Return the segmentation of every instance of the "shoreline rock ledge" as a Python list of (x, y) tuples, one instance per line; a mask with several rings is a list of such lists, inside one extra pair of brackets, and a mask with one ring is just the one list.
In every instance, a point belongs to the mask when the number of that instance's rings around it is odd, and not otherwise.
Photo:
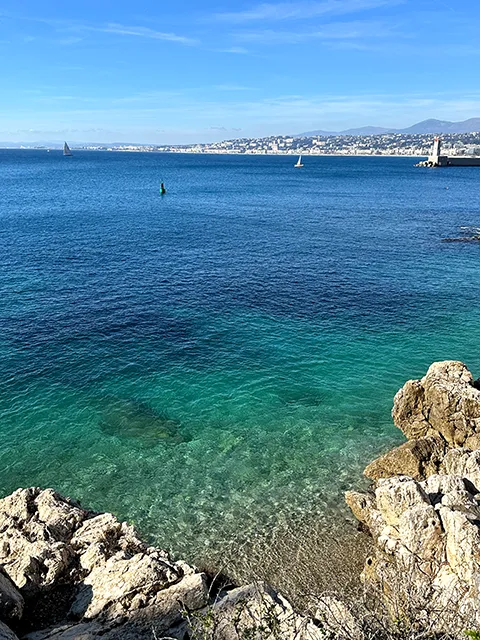
[(254, 639), (293, 638), (297, 640), (324, 640), (325, 635), (311, 620), (294, 612), (287, 600), (263, 583), (227, 590), (214, 590), (207, 576), (182, 561), (173, 562), (165, 552), (146, 545), (138, 536), (134, 528), (108, 513), (97, 513), (84, 509), (77, 503), (49, 489), (30, 488), (18, 490), (0, 501), (0, 640), (91, 640), (99, 638), (106, 640), (159, 640), (164, 637), (173, 640), (238, 640), (245, 637)]
[(464, 638), (464, 630), (480, 630), (480, 386), (463, 363), (454, 361), (432, 363), (423, 379), (408, 381), (395, 397), (392, 414), (395, 425), (402, 430), (407, 439), (406, 443), (382, 456), (367, 466), (364, 474), (374, 482), (367, 492), (347, 492), (346, 501), (355, 516), (372, 537), (375, 545), (373, 556), (367, 559), (362, 577), (365, 587), (376, 595), (393, 619), (410, 628)]

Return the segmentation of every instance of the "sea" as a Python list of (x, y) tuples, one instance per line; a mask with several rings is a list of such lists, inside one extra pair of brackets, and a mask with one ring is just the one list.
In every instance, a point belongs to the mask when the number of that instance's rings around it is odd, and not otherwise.
[[(349, 520), (342, 496), (346, 489), (364, 486), (362, 470), (375, 456), (404, 441), (391, 419), (393, 396), (406, 380), (423, 376), (433, 360), (462, 359), (477, 377), (480, 373), (480, 243), (443, 243), (442, 238), (462, 235), (461, 227), (480, 227), (480, 168), (419, 169), (414, 158), (362, 157), (305, 157), (303, 169), (294, 169), (292, 156), (205, 155), (76, 151), (71, 159), (54, 150), (0, 150), (0, 492), (3, 496), (22, 486), (52, 487), (94, 509), (111, 511), (134, 524), (147, 539), (193, 562), (232, 541), (274, 536), (276, 528), (297, 517), (330, 523)], [(161, 180), (168, 193), (158, 193)]]

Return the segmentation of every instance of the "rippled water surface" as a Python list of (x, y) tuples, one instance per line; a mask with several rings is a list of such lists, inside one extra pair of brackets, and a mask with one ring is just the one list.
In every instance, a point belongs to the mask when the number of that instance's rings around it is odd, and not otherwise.
[[(422, 375), (433, 359), (463, 359), (478, 377), (480, 370), (479, 245), (440, 243), (441, 237), (455, 235), (460, 225), (480, 225), (480, 170), (474, 168), (434, 170), (415, 169), (411, 158), (305, 158), (305, 169), (295, 171), (290, 157), (245, 157), (77, 152), (72, 159), (52, 151), (0, 151), (0, 489), (3, 494), (23, 485), (52, 486), (96, 508), (110, 510), (132, 521), (158, 542), (194, 559), (239, 532), (246, 537), (270, 530), (292, 514), (341, 514), (342, 491), (359, 481), (362, 468), (375, 454), (402, 440), (389, 418), (393, 395), (406, 379)], [(159, 180), (166, 181), (167, 196), (159, 196)]]

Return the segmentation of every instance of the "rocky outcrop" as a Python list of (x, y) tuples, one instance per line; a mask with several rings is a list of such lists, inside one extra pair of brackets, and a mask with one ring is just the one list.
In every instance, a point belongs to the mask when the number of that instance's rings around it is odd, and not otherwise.
[(480, 628), (480, 449), (480, 394), (472, 375), (461, 362), (434, 363), (422, 380), (410, 381), (394, 396), (393, 420), (410, 441), (375, 460), (364, 472), (375, 483), (369, 492), (347, 492), (346, 500), (356, 518), (375, 540), (375, 554), (367, 560), (362, 576), (364, 583), (384, 604), (392, 617), (432, 633), (448, 632), (461, 634), (464, 629)]
[(408, 381), (395, 397), (392, 414), (395, 425), (404, 433), (408, 442), (388, 452), (368, 465), (365, 470), (365, 475), (373, 481), (396, 475), (407, 475), (421, 481), (430, 475), (440, 473), (442, 462), (446, 454), (451, 448), (480, 449), (480, 396), (479, 383), (475, 382), (471, 373), (463, 363), (455, 361), (445, 361), (432, 364), (423, 379)]
[(51, 640), (136, 640), (168, 637), (178, 639), (239, 640), (246, 629), (257, 640), (278, 638), (268, 626), (268, 620), (285, 639), (322, 640), (324, 635), (312, 621), (295, 613), (286, 600), (265, 585), (253, 585), (211, 597), (207, 576), (181, 561), (174, 562), (165, 552), (145, 544), (130, 525), (120, 522), (111, 514), (100, 514), (84, 509), (77, 503), (61, 496), (50, 489), (31, 488), (17, 491), (0, 501), (0, 639)]
[(376, 481), (382, 478), (405, 474), (419, 480), (432, 474), (437, 473), (445, 452), (445, 443), (441, 438), (435, 437), (426, 437), (412, 440), (388, 452), (368, 465), (363, 473), (372, 480)]
[(471, 448), (475, 449), (480, 447), (480, 391), (476, 388), (473, 376), (463, 363), (455, 361), (445, 361), (432, 364), (424, 377), (420, 380), (408, 381), (395, 397), (392, 415), (394, 422), (403, 432), (409, 441), (430, 436), (438, 437), (450, 446)]

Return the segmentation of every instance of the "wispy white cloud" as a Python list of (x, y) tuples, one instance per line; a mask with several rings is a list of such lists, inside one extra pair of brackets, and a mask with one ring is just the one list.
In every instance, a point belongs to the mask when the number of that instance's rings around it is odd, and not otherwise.
[[(193, 38), (171, 32), (161, 31), (149, 27), (139, 26), (131, 26), (113, 22), (102, 24), (97, 24), (72, 20), (19, 15), (4, 12), (0, 12), (0, 18), (47, 25), (57, 32), (62, 33), (64, 37), (55, 41), (57, 44), (74, 44), (83, 39), (83, 35), (90, 32), (107, 33), (115, 35), (167, 41), (185, 45), (194, 45), (199, 42)], [(34, 40), (34, 37), (26, 36), (26, 41)], [(66, 35), (69, 33), (74, 35)]]
[(174, 121), (189, 126), (194, 123), (212, 126), (216, 122), (224, 122), (224, 127), (234, 128), (242, 121), (242, 127), (267, 124), (278, 127), (282, 123), (303, 124), (312, 120), (322, 129), (328, 123), (330, 128), (347, 127), (342, 125), (371, 123), (387, 126), (396, 126), (407, 118), (437, 117), (451, 119), (455, 116), (461, 119), (480, 113), (480, 94), (472, 94), (461, 100), (451, 95), (439, 93), (428, 97), (420, 94), (403, 95), (391, 94), (365, 95), (286, 95), (256, 100), (238, 100), (227, 102), (219, 100), (197, 99), (193, 101), (188, 96), (174, 104), (168, 100), (151, 106), (139, 105), (134, 108), (123, 109), (120, 105), (96, 108), (81, 108), (65, 111), (61, 108), (49, 110), (44, 116), (63, 124), (62, 120), (92, 120), (103, 126), (107, 123), (126, 123), (132, 117), (144, 120), (146, 124), (157, 122), (160, 117), (166, 124)]
[(227, 133), (228, 132), (233, 132), (237, 133), (241, 131), (242, 129), (238, 127), (229, 128), (222, 126), (212, 126), (207, 129), (214, 131), (218, 131)]
[(94, 31), (108, 33), (125, 36), (132, 36), (136, 37), (174, 42), (186, 45), (192, 45), (197, 44), (197, 40), (174, 33), (158, 31), (147, 27), (137, 26), (128, 26), (116, 23), (110, 23), (103, 26), (91, 26), (83, 25), (78, 28), (88, 31)]
[(84, 38), (79, 36), (71, 36), (69, 37), (61, 38), (55, 41), (59, 44), (64, 45), (74, 45), (84, 40)]
[[(3, 127), (8, 129), (9, 139), (18, 139), (24, 135), (11, 133), (24, 130), (31, 140), (49, 137), (48, 132), (63, 131), (67, 139), (108, 141), (129, 140), (149, 142), (196, 142), (206, 139), (223, 139), (241, 126), (243, 136), (252, 136), (295, 133), (311, 129), (340, 130), (366, 125), (400, 128), (429, 117), (460, 121), (480, 114), (480, 93), (472, 93), (459, 100), (453, 93), (439, 93), (427, 96), (419, 94), (335, 95), (286, 95), (256, 100), (238, 100), (226, 103), (219, 100), (193, 100), (186, 98), (175, 105), (168, 100), (150, 108), (140, 105), (133, 108), (112, 107), (68, 109), (65, 103), (47, 111), (19, 110), (14, 117), (5, 118)], [(162, 130), (158, 130), (158, 122), (162, 122)], [(33, 124), (30, 131), (27, 122)]]
[(258, 21), (274, 21), (300, 19), (307, 19), (321, 16), (350, 14), (387, 6), (399, 5), (406, 0), (327, 0), (313, 1), (269, 3), (263, 3), (244, 11), (218, 13), (213, 17), (217, 20), (235, 23), (242, 23)]
[(249, 53), (249, 51), (245, 48), (243, 47), (234, 46), (227, 48), (218, 50), (218, 53), (229, 53), (234, 54), (245, 55)]
[[(330, 23), (319, 29), (304, 31), (291, 31), (267, 30), (245, 31), (236, 33), (235, 37), (240, 40), (250, 42), (254, 42), (267, 45), (270, 44), (294, 44), (309, 40), (332, 41), (349, 41), (376, 38), (385, 38), (394, 36), (394, 30), (392, 26), (381, 22), (353, 21), (351, 22), (344, 22)], [(395, 35), (400, 35), (395, 31)]]

